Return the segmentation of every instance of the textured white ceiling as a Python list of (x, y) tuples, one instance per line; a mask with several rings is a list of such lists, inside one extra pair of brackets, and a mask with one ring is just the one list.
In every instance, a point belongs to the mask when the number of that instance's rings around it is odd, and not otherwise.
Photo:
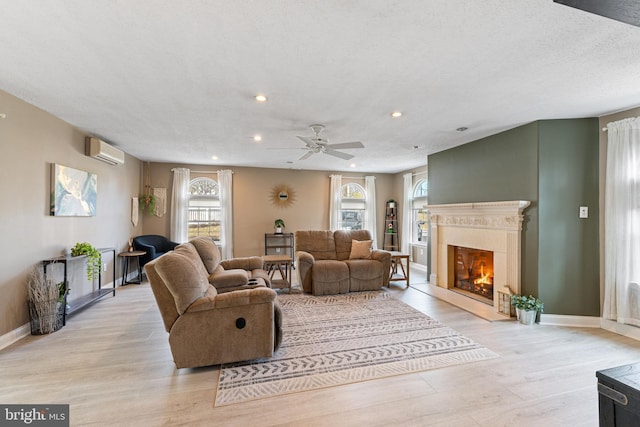
[[(201, 164), (373, 172), (397, 172), (426, 164), (426, 155), (536, 120), (598, 116), (640, 105), (640, 28), (543, 0), (364, 0), (268, 0), (243, 1), (167, 0), (0, 0), (0, 88), (143, 160)], [(319, 153), (306, 160), (296, 160), (305, 153), (296, 135), (311, 136), (310, 123), (327, 125), (322, 135), (332, 143), (363, 141), (365, 149), (344, 150), (356, 156), (351, 162)], [(253, 98), (256, 93), (266, 93), (270, 101), (259, 105)], [(394, 109), (405, 113), (399, 120), (389, 117)], [(253, 142), (253, 134), (263, 135), (260, 143)], [(461, 125), (470, 128), (465, 132), (455, 132)]]

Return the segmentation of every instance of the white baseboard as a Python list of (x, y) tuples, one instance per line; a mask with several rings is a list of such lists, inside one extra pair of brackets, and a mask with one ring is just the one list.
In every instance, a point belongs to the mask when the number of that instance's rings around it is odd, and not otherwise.
[(634, 326), (623, 324), (618, 323), (610, 320), (605, 319), (601, 319), (601, 328), (611, 332), (616, 333), (620, 335), (626, 336), (633, 339), (640, 340), (640, 328)]
[(540, 324), (543, 325), (564, 326), (571, 327), (580, 327), (601, 328), (601, 317), (586, 316), (568, 315), (545, 314), (543, 313), (540, 318)]
[(1, 336), (0, 337), (0, 350), (5, 348), (19, 340), (27, 336), (31, 333), (30, 324), (31, 323), (27, 323)]
[(415, 269), (419, 271), (427, 272), (427, 266), (422, 264), (414, 263), (412, 262), (410, 266), (413, 269)]

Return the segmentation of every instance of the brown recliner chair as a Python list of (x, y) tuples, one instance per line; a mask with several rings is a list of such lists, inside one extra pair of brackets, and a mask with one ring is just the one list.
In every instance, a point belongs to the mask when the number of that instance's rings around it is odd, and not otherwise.
[(357, 241), (356, 246), (372, 239), (369, 230), (356, 230), (316, 231), (295, 231), (295, 246), (297, 269), (300, 284), (305, 292), (315, 295), (335, 294), (359, 291), (379, 290), (384, 286), (388, 286), (388, 282), (391, 263), (391, 257), (389, 252), (380, 250), (374, 250), (356, 254), (352, 242)]
[(187, 243), (144, 265), (166, 329), (169, 334), (169, 342), (176, 368), (205, 366), (270, 357), (279, 346), (282, 338), (281, 325), (281, 314), (276, 298), (276, 292), (266, 287), (228, 292), (221, 295), (208, 281), (208, 274), (193, 244)]
[(263, 262), (262, 258), (258, 256), (244, 257), (239, 257), (226, 260), (222, 260), (219, 249), (213, 240), (209, 237), (197, 237), (188, 242), (194, 245), (207, 271), (209, 283), (213, 285), (219, 293), (234, 291), (244, 289), (251, 289), (263, 286), (271, 287), (270, 279), (268, 274), (263, 268)]

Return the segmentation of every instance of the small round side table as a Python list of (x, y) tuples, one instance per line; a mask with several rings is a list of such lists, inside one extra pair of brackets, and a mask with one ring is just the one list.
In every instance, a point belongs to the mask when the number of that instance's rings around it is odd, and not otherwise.
[[(140, 260), (140, 256), (146, 255), (146, 252), (137, 250), (138, 251), (125, 252), (119, 253), (118, 256), (123, 258), (122, 282), (121, 283), (122, 286), (129, 284), (140, 284), (142, 281), (142, 272)], [(137, 265), (138, 275), (136, 280), (127, 281), (127, 274), (129, 269), (130, 259), (136, 259)]]

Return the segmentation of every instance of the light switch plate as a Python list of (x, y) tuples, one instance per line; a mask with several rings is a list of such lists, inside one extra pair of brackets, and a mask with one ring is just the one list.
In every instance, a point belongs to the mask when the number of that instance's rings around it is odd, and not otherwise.
[(581, 206), (579, 209), (579, 218), (588, 218), (588, 207), (586, 206)]

